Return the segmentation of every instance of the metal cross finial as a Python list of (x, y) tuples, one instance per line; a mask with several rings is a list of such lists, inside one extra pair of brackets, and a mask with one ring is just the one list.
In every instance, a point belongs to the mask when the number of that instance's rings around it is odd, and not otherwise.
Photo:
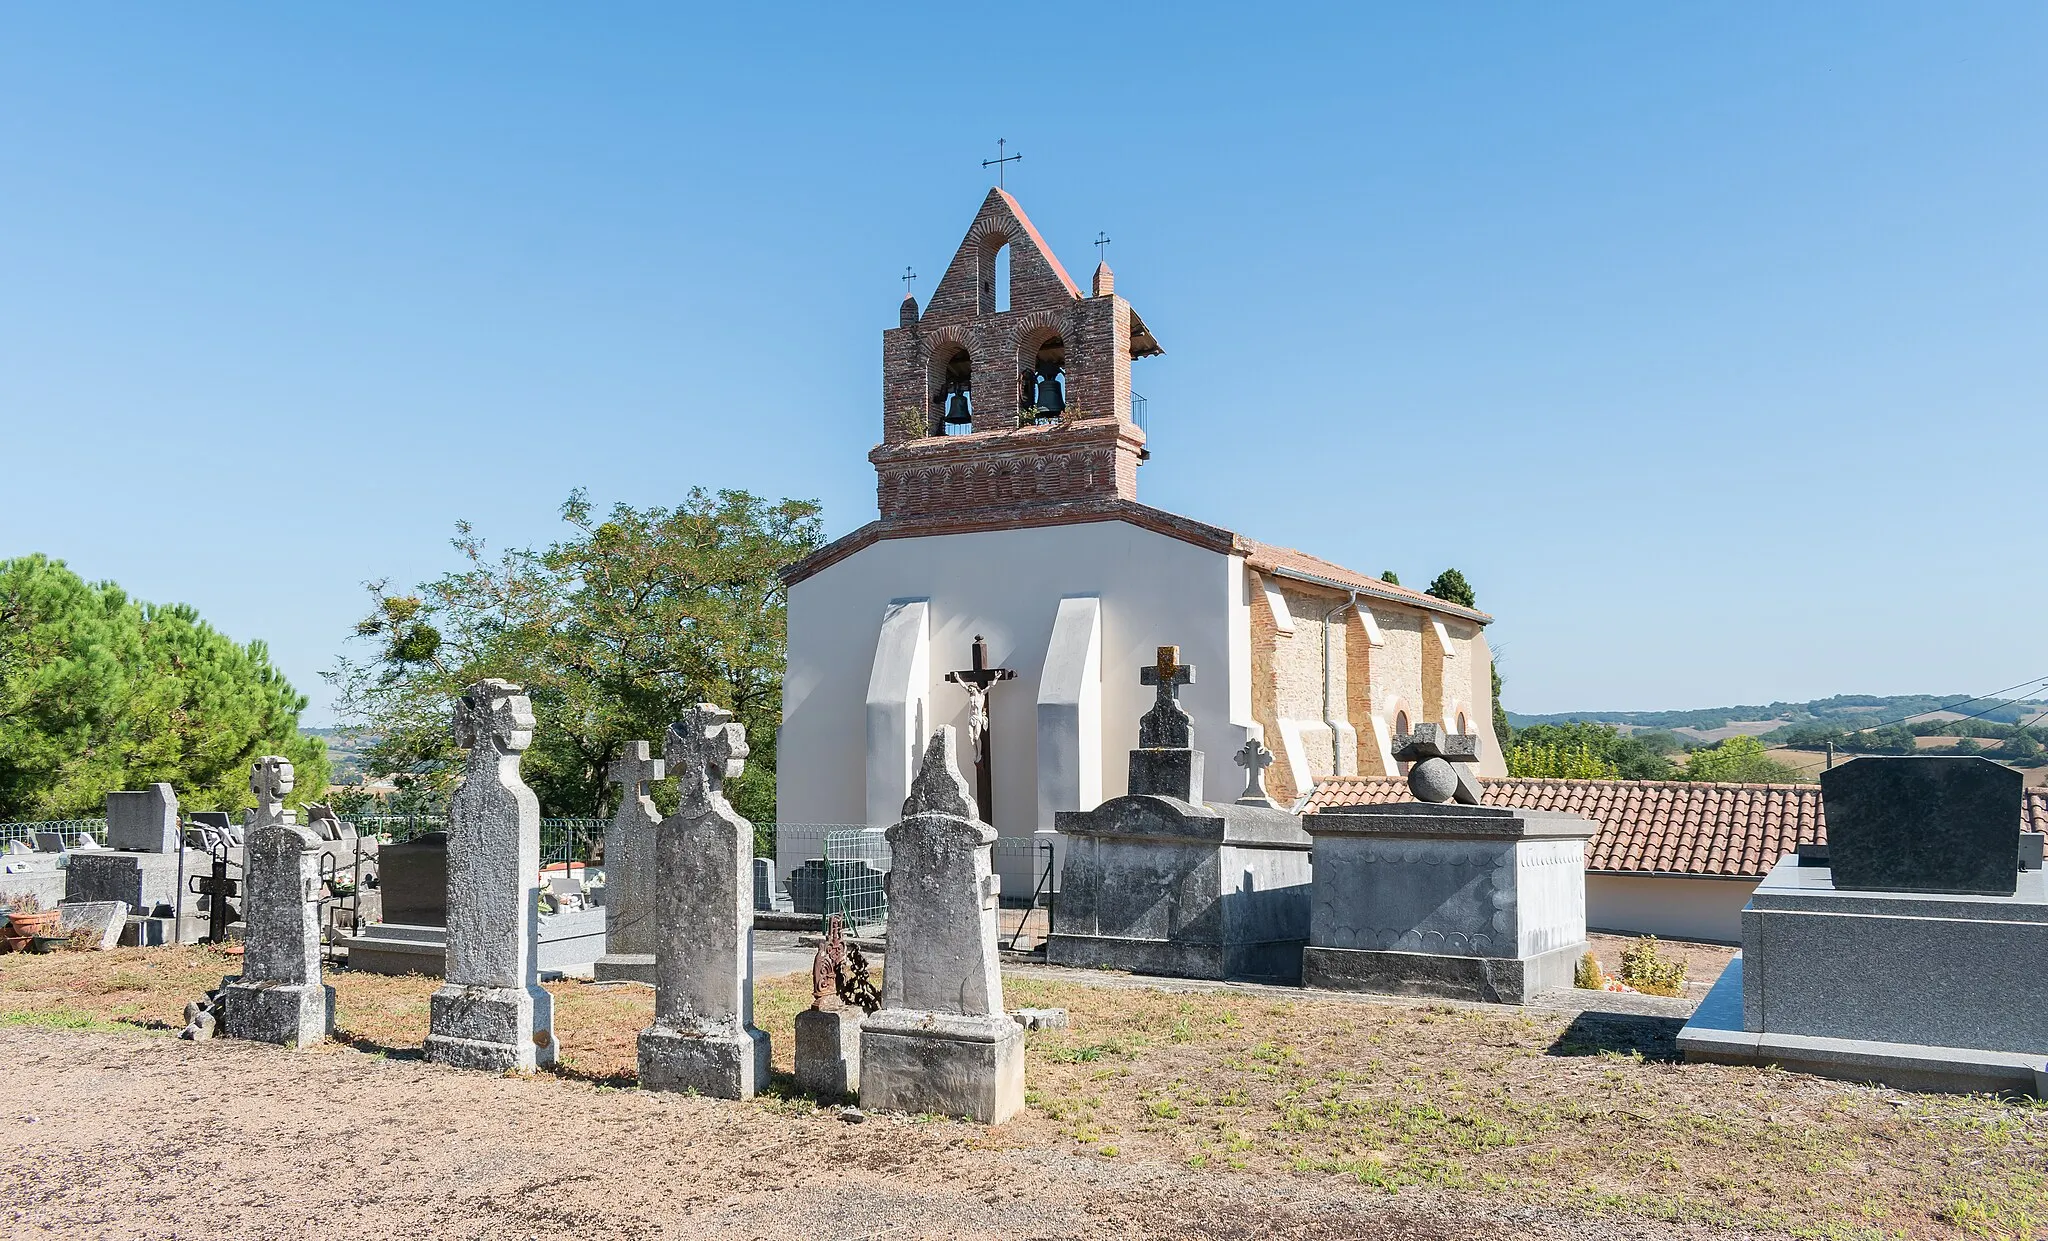
[(1022, 157), (1021, 153), (1012, 155), (1003, 154), (1006, 147), (1006, 139), (999, 138), (998, 142), (999, 154), (997, 158), (982, 161), (982, 166), (986, 168), (993, 165), (998, 168), (999, 188), (1004, 188), (1004, 165), (1010, 162), (1020, 162)]
[(906, 286), (906, 297), (912, 296), (913, 292), (912, 283), (918, 276), (910, 266), (906, 266), (903, 276), (901, 278)]
[(1106, 261), (1106, 247), (1112, 240), (1105, 231), (1100, 231), (1094, 243), (1098, 249), (1098, 263)]

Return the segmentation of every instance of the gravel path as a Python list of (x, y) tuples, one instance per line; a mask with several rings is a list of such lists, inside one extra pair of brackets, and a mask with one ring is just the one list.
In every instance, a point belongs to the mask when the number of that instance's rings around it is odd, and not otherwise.
[(978, 1127), (877, 1117), (856, 1126), (804, 1105), (746, 1104), (485, 1075), (333, 1048), (301, 1053), (226, 1041), (192, 1044), (157, 1036), (15, 1029), (0, 1031), (0, 1117), (13, 1137), (0, 1161), (0, 1220), (10, 1237), (311, 1238), (685, 1237), (690, 1238), (1357, 1238), (1391, 1241), (1495, 1241), (1506, 1237), (1589, 1241), (1730, 1236), (1626, 1221), (1592, 1221), (1439, 1195), (1388, 1195), (1331, 1181), (1269, 1180), (1053, 1152), (978, 1149)]

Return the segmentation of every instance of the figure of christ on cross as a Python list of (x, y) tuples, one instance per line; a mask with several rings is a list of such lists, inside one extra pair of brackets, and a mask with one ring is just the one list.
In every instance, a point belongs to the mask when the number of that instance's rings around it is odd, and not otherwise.
[(975, 757), (977, 813), (982, 822), (993, 824), (990, 722), (987, 701), (988, 693), (993, 684), (1015, 678), (1017, 674), (1013, 669), (988, 667), (988, 649), (983, 637), (977, 634), (972, 645), (972, 668), (946, 673), (945, 680), (963, 687), (969, 698), (968, 743)]

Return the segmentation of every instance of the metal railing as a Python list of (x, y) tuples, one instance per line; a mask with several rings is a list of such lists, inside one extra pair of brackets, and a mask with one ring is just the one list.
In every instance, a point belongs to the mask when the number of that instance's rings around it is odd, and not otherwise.
[(886, 924), (889, 913), (884, 878), (891, 866), (892, 854), (883, 829), (860, 828), (830, 832), (825, 839), (824, 874), (824, 915), (841, 914), (849, 932), (859, 933)]
[(96, 819), (73, 819), (0, 823), (0, 849), (4, 849), (8, 841), (20, 839), (34, 846), (37, 833), (56, 833), (62, 836), (67, 848), (77, 833), (86, 832), (99, 844), (105, 844), (107, 826), (106, 819)]
[[(590, 860), (609, 825), (607, 820), (590, 818), (544, 818), (541, 822), (541, 849), (543, 866)], [(447, 830), (447, 819), (442, 816), (363, 816), (353, 820), (361, 834), (387, 837), (392, 843), (402, 843), (432, 832)]]

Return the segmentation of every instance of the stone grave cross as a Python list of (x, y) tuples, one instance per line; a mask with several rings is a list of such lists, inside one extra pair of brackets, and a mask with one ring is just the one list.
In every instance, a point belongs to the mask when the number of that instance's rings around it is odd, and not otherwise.
[(1237, 803), (1242, 805), (1272, 806), (1273, 802), (1264, 784), (1264, 771), (1274, 763), (1274, 755), (1255, 737), (1250, 737), (1233, 757), (1235, 762), (1246, 769), (1247, 777), (1246, 786)]
[(1011, 668), (988, 668), (988, 647), (982, 636), (977, 634), (971, 648), (971, 668), (947, 673), (944, 679), (963, 688), (969, 696), (968, 744), (974, 755), (977, 807), (984, 822), (993, 822), (992, 797), (992, 773), (988, 692), (994, 684), (1016, 678), (1017, 672)]
[(1196, 666), (1179, 663), (1180, 648), (1176, 645), (1158, 647), (1156, 664), (1140, 670), (1141, 685), (1156, 687), (1156, 698), (1153, 706), (1140, 720), (1139, 748), (1187, 748), (1193, 745), (1191, 716), (1178, 703), (1178, 689), (1182, 686), (1195, 684)]
[(680, 797), (678, 815), (684, 818), (701, 818), (711, 814), (715, 805), (724, 802), (723, 787), (726, 780), (740, 778), (750, 751), (745, 734), (745, 725), (735, 722), (732, 713), (713, 704), (700, 703), (685, 712), (683, 720), (669, 728), (664, 753), (670, 773), (677, 778)]
[(661, 817), (647, 790), (648, 783), (666, 777), (666, 759), (651, 754), (651, 744), (645, 740), (625, 742), (624, 753), (607, 767), (608, 780), (622, 786), (620, 801), (605, 838), (606, 955), (596, 977), (608, 979), (614, 966), (626, 972), (620, 975), (650, 982), (654, 947), (655, 836)]

